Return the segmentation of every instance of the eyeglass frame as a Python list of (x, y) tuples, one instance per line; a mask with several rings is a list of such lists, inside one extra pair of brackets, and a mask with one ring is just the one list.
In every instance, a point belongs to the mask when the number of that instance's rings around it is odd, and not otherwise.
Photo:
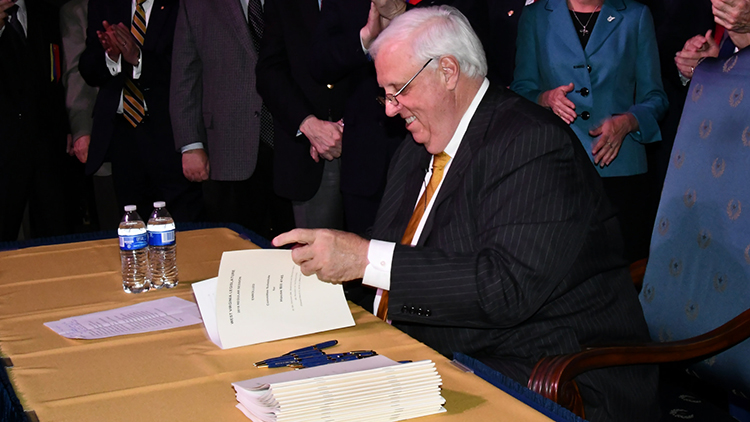
[(435, 58), (431, 58), (394, 94), (385, 94), (385, 96), (379, 96), (375, 98), (381, 105), (385, 106), (388, 104), (395, 106), (397, 106), (400, 104), (397, 98), (410, 84), (433, 60)]

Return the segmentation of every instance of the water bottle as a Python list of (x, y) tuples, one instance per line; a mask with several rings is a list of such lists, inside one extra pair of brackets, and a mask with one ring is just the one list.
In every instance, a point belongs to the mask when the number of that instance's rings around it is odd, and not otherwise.
[(124, 207), (125, 212), (118, 229), (120, 249), (123, 290), (128, 293), (139, 293), (148, 291), (150, 287), (148, 276), (148, 248), (146, 226), (142, 219), (136, 211), (137, 207), (134, 205), (128, 205)]
[(147, 228), (148, 234), (150, 279), (152, 287), (159, 289), (163, 287), (172, 288), (178, 284), (178, 274), (176, 262), (176, 247), (175, 226), (174, 221), (165, 207), (165, 202), (158, 201), (153, 203), (154, 209), (148, 221)]

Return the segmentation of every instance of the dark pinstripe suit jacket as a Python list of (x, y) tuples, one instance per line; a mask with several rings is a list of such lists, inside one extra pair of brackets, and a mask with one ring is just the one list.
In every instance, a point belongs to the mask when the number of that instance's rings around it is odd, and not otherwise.
[[(393, 256), (389, 310), (394, 325), (443, 354), (461, 352), (475, 356), (505, 359), (531, 368), (540, 357), (580, 350), (580, 345), (649, 340), (645, 322), (621, 254), (621, 242), (614, 215), (602, 193), (600, 180), (572, 131), (551, 113), (494, 84), (487, 92), (473, 118), (447, 174), (416, 248), (398, 245)], [(406, 228), (431, 156), (409, 137), (401, 146), (392, 161), (386, 190), (373, 231), (373, 238), (398, 242)]]

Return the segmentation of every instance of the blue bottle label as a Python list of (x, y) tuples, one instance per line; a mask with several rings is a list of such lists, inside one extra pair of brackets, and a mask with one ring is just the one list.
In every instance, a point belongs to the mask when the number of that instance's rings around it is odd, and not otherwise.
[(175, 230), (168, 230), (170, 231), (156, 232), (148, 232), (148, 241), (149, 245), (154, 246), (169, 246), (175, 243)]
[(141, 234), (131, 236), (127, 235), (123, 235), (119, 236), (120, 249), (128, 251), (141, 249), (148, 246), (146, 232)]

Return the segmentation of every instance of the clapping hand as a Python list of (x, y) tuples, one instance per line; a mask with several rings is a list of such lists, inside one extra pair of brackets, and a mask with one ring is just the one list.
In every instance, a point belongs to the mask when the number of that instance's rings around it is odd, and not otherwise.
[(15, 5), (15, 0), (0, 0), (0, 30), (4, 27), (6, 23), (6, 19), (8, 18), (9, 14), (8, 10)]
[(675, 63), (679, 71), (686, 79), (692, 79), (695, 67), (706, 57), (717, 57), (719, 53), (719, 45), (715, 42), (711, 29), (704, 35), (697, 35), (689, 39), (685, 44), (682, 50), (675, 55)]
[(574, 87), (573, 82), (547, 91), (543, 93), (539, 96), (538, 103), (544, 107), (550, 108), (555, 114), (568, 124), (571, 124), (576, 119), (577, 115), (575, 111), (575, 104), (567, 98), (567, 94), (573, 91)]
[(602, 124), (590, 130), (589, 134), (595, 137), (599, 137), (592, 149), (592, 154), (594, 157), (594, 163), (603, 168), (611, 163), (617, 156), (624, 140), (626, 135), (631, 132), (638, 130), (639, 125), (636, 118), (630, 113), (626, 113), (620, 115), (612, 116), (604, 120)]
[(714, 17), (715, 22), (721, 25), (731, 31), (739, 33), (750, 33), (750, 0), (711, 0)]

